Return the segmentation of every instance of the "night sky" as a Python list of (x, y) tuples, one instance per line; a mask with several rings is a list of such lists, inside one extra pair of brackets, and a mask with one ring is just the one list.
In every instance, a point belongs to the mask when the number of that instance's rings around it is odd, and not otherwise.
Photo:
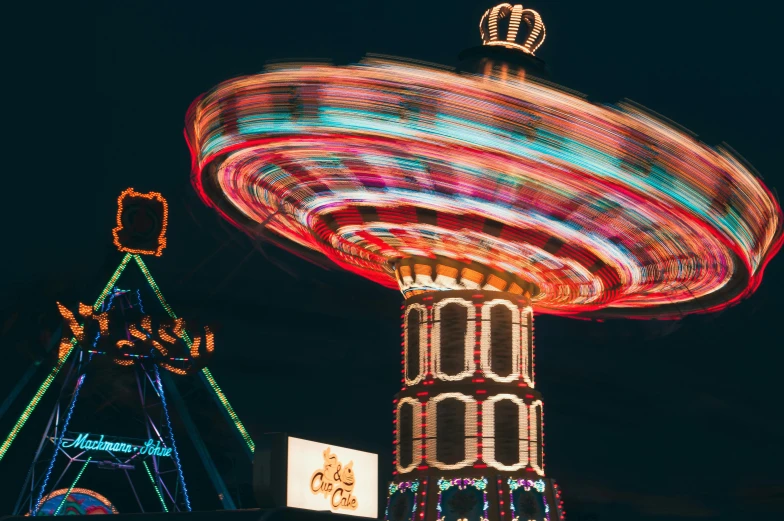
[[(4, 156), (2, 217), (5, 227), (0, 294), (0, 399), (4, 399), (19, 374), (42, 353), (46, 335), (58, 325), (55, 303), (92, 302), (122, 256), (110, 244), (117, 196), (124, 187), (161, 192), (170, 202), (169, 245), (162, 257), (147, 263), (168, 300), (180, 315), (217, 326), (217, 348), (211, 369), (252, 435), (277, 431), (379, 453), (383, 480), (391, 477), (392, 397), (399, 388), (399, 293), (338, 271), (321, 268), (249, 239), (205, 207), (189, 185), (190, 158), (182, 133), (185, 111), (195, 97), (226, 78), (262, 71), (265, 62), (309, 57), (350, 63), (371, 52), (453, 65), (460, 50), (479, 44), (478, 20), (491, 1), (413, 2), (167, 2), (140, 0), (78, 7), (43, 3), (13, 8), (4, 19)], [(784, 421), (780, 383), (784, 357), (779, 331), (784, 285), (784, 255), (770, 262), (761, 287), (752, 298), (722, 313), (670, 322), (589, 322), (537, 315), (536, 328), (537, 380), (546, 405), (546, 471), (562, 485), (568, 519), (603, 521), (700, 519), (737, 521), (784, 518)], [(772, 189), (784, 190), (780, 156), (784, 147), (781, 57), (781, 3), (765, 2), (694, 1), (665, 4), (616, 1), (539, 0), (526, 6), (540, 11), (547, 28), (547, 40), (537, 55), (549, 64), (553, 80), (603, 103), (629, 98), (683, 125), (709, 144), (728, 143), (757, 168)], [(46, 418), (30, 420), (10, 457), (0, 462), (0, 515), (10, 511)], [(208, 510), (218, 505), (193, 452), (183, 448), (185, 472), (193, 468), (195, 507)], [(218, 446), (216, 458), (223, 469), (239, 449), (228, 428), (204, 435)], [(187, 397), (200, 423), (223, 421), (205, 395), (195, 390)], [(241, 460), (230, 480), (247, 497), (251, 466)], [(22, 395), (27, 401), (44, 376), (40, 370)], [(3, 438), (19, 410), (0, 419)], [(114, 430), (105, 424), (89, 427), (93, 432)], [(112, 498), (128, 491), (97, 490)], [(38, 414), (46, 416), (52, 404), (45, 401)]]

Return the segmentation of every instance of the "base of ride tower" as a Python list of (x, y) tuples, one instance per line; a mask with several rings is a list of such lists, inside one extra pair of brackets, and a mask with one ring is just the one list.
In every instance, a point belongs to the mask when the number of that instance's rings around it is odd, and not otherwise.
[(498, 521), (563, 520), (560, 493), (554, 480), (545, 477), (543, 433), (543, 407), (540, 393), (535, 389), (533, 315), (529, 299), (523, 295), (478, 289), (425, 292), (407, 299), (403, 307), (403, 387), (394, 400), (395, 476), (389, 487), (385, 518), (389, 521)]

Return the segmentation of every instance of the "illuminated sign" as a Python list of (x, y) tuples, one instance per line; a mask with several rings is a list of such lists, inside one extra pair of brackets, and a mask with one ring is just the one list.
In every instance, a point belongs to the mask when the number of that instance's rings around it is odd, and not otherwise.
[(104, 451), (116, 453), (127, 453), (156, 456), (170, 457), (173, 449), (161, 444), (160, 440), (157, 441), (150, 439), (140, 445), (112, 439), (105, 440), (105, 435), (100, 435), (100, 438), (90, 438), (90, 433), (81, 433), (74, 439), (62, 440), (62, 448), (73, 448), (84, 450)]
[(329, 444), (316, 442), (287, 436), (283, 434), (265, 435), (257, 445), (254, 458), (254, 492), (261, 508), (288, 507), (330, 512), (361, 517), (378, 518), (378, 455)]
[(353, 460), (348, 462), (344, 467), (328, 446), (323, 453), (324, 461), (323, 467), (315, 471), (311, 477), (310, 488), (313, 494), (322, 494), (325, 498), (329, 498), (331, 508), (356, 510), (358, 506), (358, 499), (352, 495), (355, 483), (353, 468)]

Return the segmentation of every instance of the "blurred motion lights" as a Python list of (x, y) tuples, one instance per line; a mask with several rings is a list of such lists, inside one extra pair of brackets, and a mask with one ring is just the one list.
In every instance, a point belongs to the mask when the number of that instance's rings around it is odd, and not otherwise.
[(714, 149), (639, 107), (626, 103), (610, 106), (593, 104), (574, 94), (531, 78), (524, 81), (461, 74), (399, 61), (369, 59), (356, 66), (281, 65), (264, 73), (226, 81), (195, 101), (188, 112), (186, 132), (193, 159), (193, 184), (203, 199), (236, 225), (308, 257), (308, 249), (321, 253), (338, 265), (388, 287), (400, 287), (406, 296), (435, 289), (491, 289), (531, 294), (534, 306), (543, 313), (600, 316), (676, 318), (688, 313), (717, 311), (747, 296), (759, 285), (765, 265), (782, 244), (782, 215), (778, 202), (747, 165), (725, 148)]

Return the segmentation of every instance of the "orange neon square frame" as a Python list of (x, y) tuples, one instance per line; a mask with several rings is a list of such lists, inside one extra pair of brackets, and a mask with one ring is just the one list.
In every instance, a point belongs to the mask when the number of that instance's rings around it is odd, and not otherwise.
[[(140, 193), (129, 187), (121, 193), (118, 198), (117, 225), (112, 231), (114, 245), (122, 252), (127, 252), (133, 254), (144, 254), (148, 255), (161, 256), (163, 250), (166, 246), (166, 233), (168, 222), (168, 202), (159, 192)], [(123, 210), (123, 203), (126, 197), (140, 198), (156, 200), (162, 203), (163, 209), (163, 214), (161, 231), (157, 241), (157, 247), (153, 250), (145, 250), (129, 248), (123, 245), (120, 240), (118, 234), (123, 228), (121, 217)]]

